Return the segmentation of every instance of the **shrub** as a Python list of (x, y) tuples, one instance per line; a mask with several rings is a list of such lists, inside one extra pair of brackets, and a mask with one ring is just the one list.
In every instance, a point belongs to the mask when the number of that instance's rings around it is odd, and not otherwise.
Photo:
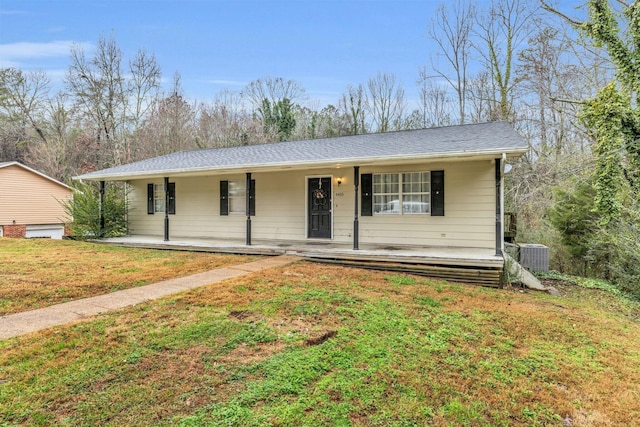
[(91, 183), (75, 182), (74, 187), (74, 195), (72, 199), (63, 203), (64, 211), (73, 218), (71, 228), (73, 237), (77, 239), (83, 239), (101, 237), (112, 237), (125, 235), (128, 229), (127, 224), (126, 190), (124, 184), (111, 184), (105, 186), (104, 203), (104, 216), (105, 220), (104, 229), (100, 230), (100, 196), (98, 183)]

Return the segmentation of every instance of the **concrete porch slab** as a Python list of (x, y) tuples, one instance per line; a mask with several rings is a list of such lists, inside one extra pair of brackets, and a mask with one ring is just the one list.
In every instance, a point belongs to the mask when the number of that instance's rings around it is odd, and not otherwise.
[[(503, 268), (504, 258), (495, 254), (495, 249), (479, 248), (418, 246), (401, 245), (361, 244), (359, 250), (354, 250), (350, 244), (317, 240), (300, 241), (284, 240), (263, 240), (255, 239), (250, 246), (239, 240), (175, 237), (168, 241), (164, 241), (162, 236), (133, 235), (99, 240), (95, 242), (124, 246), (165, 249), (260, 255), (290, 255), (314, 259), (372, 260), (382, 262), (404, 262), (408, 263), (480, 268)], [(251, 268), (245, 264), (242, 268)]]

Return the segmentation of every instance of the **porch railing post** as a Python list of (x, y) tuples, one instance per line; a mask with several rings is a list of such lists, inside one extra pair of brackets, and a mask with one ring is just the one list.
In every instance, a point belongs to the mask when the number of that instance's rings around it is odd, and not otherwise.
[(164, 177), (165, 204), (165, 210), (164, 208), (165, 213), (164, 222), (164, 241), (169, 241), (169, 177)]
[(353, 250), (359, 250), (359, 207), (358, 203), (359, 195), (359, 166), (354, 166), (354, 214), (353, 237)]
[(251, 173), (247, 171), (246, 176), (246, 218), (247, 216), (246, 223), (246, 245), (249, 246), (251, 245), (251, 198), (250, 199), (251, 191)]
[(501, 159), (496, 157), (495, 162), (495, 170), (496, 192), (496, 224), (495, 226), (496, 256), (502, 256), (502, 202), (501, 181), (502, 177), (501, 170)]
[(99, 237), (104, 237), (105, 231), (105, 180), (100, 181), (99, 194)]

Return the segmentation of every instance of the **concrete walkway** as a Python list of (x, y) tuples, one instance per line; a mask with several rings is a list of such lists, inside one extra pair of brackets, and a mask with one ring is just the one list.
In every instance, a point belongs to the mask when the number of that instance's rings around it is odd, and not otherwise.
[(66, 324), (98, 314), (115, 310), (191, 289), (228, 279), (241, 276), (275, 267), (287, 265), (300, 259), (294, 256), (281, 255), (283, 256), (269, 257), (253, 262), (216, 269), (184, 277), (166, 280), (156, 283), (115, 292), (99, 296), (81, 299), (39, 309), (4, 316), (0, 316), (0, 339), (6, 339), (60, 325)]

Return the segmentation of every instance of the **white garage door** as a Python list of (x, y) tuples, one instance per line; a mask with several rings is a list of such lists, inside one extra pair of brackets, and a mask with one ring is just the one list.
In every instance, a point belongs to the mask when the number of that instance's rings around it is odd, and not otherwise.
[(64, 225), (26, 225), (26, 238), (41, 238), (43, 237), (55, 239), (62, 239), (64, 234)]

